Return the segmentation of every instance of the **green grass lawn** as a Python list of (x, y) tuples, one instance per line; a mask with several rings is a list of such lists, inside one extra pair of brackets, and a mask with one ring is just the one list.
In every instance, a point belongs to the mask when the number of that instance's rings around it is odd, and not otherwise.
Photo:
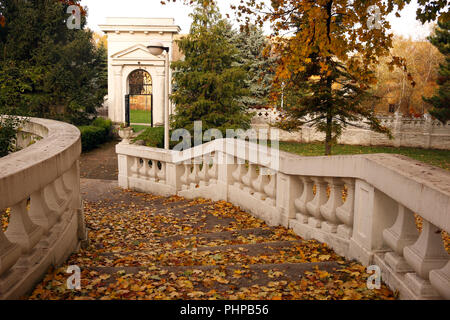
[(148, 126), (132, 125), (130, 126), (133, 128), (134, 132), (138, 133), (150, 127)]
[(133, 125), (133, 123), (146, 124), (151, 124), (151, 113), (150, 111), (138, 110), (130, 110), (130, 121)]
[[(397, 147), (367, 146), (335, 145), (332, 151), (332, 155), (344, 155), (367, 154), (381, 153), (400, 154), (422, 162), (442, 168), (446, 170), (450, 170), (450, 150), (443, 150), (427, 149), (403, 147), (395, 148)], [(304, 156), (324, 156), (324, 143), (311, 143), (305, 144), (293, 142), (280, 142), (280, 150)]]

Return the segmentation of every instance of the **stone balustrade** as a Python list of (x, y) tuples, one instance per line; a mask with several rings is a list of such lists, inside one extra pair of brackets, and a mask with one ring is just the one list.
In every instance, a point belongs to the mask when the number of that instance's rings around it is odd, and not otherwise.
[(367, 266), (378, 265), (382, 272), (382, 278), (393, 290), (399, 290), (401, 299), (450, 299), (450, 264), (449, 256), (445, 249), (441, 231), (450, 232), (450, 173), (401, 156), (384, 154), (324, 157), (302, 157), (235, 139), (218, 140), (181, 152), (163, 150), (121, 143), (116, 148), (119, 159), (119, 185), (123, 188), (162, 195), (180, 195), (190, 199), (200, 197), (231, 202), (265, 221), (271, 226), (282, 225), (293, 229), (295, 233), (306, 239), (315, 239), (328, 244), (338, 253), (348, 258), (357, 260)]
[(0, 211), (8, 210), (10, 215), (9, 222), (6, 231), (0, 230), (0, 299), (16, 299), (26, 294), (44, 275), (50, 266), (56, 266), (63, 263), (71, 253), (77, 250), (82, 240), (87, 240), (80, 194), (79, 161), (81, 150), (80, 132), (75, 126), (55, 121), (32, 118), (24, 125), (17, 142), (23, 149), (0, 159)]

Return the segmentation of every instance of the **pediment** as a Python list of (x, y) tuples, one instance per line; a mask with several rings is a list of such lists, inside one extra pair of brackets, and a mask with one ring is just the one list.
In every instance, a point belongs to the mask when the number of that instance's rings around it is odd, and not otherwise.
[(118, 52), (111, 56), (112, 59), (117, 60), (153, 60), (157, 61), (164, 60), (151, 54), (148, 50), (146, 46), (139, 44), (131, 47), (122, 51)]

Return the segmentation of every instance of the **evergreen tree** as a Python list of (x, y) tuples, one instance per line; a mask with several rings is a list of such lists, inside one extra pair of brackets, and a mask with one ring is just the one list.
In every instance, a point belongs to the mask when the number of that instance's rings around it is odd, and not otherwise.
[(438, 28), (436, 28), (436, 34), (428, 39), (445, 56), (445, 62), (440, 65), (439, 76), (437, 83), (440, 86), (435, 95), (430, 98), (424, 98), (425, 101), (433, 105), (433, 108), (429, 111), (431, 115), (435, 117), (445, 125), (450, 119), (450, 19), (446, 16), (442, 16), (441, 20), (438, 24)]
[(261, 29), (254, 25), (249, 25), (248, 28), (243, 28), (242, 31), (237, 33), (234, 38), (234, 42), (239, 51), (239, 55), (238, 60), (240, 65), (246, 70), (248, 78), (245, 82), (250, 94), (241, 100), (247, 108), (259, 108), (267, 106), (269, 102), (269, 95), (272, 88), (272, 83), (274, 75), (275, 58), (265, 53), (265, 51), (268, 47), (268, 41)]
[[(86, 17), (82, 16), (81, 29), (68, 29), (66, 22), (69, 16), (67, 9), (70, 4), (76, 4), (80, 1), (52, 0), (12, 0), (0, 2), (0, 12), (4, 19), (4, 26), (0, 26), (0, 89), (2, 93), (0, 100), (0, 113), (9, 113), (62, 120), (79, 125), (88, 123), (96, 114), (96, 108), (102, 104), (107, 88), (107, 80), (105, 76), (106, 64), (106, 49), (102, 47), (96, 48), (91, 31), (83, 29), (86, 23)], [(15, 83), (11, 85), (11, 78)]]
[(193, 134), (194, 122), (199, 120), (203, 121), (203, 131), (214, 128), (218, 129), (225, 135), (227, 129), (246, 129), (250, 128), (251, 115), (246, 114), (244, 104), (240, 101), (247, 93), (245, 86), (246, 72), (241, 67), (236, 66), (238, 51), (231, 42), (229, 24), (222, 18), (214, 1), (203, 1), (199, 0), (192, 15), (193, 21), (189, 34), (177, 42), (185, 56), (185, 60), (172, 63), (172, 68), (174, 72), (174, 80), (177, 89), (171, 97), (175, 107), (175, 114), (171, 120), (171, 129), (178, 129), (183, 128), (188, 130)]

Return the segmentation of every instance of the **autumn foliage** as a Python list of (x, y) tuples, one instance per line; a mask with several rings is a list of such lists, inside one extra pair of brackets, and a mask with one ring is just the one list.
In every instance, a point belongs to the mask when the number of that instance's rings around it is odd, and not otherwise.
[[(278, 124), (281, 128), (289, 130), (298, 130), (306, 124), (312, 126), (325, 133), (325, 154), (331, 154), (331, 144), (336, 141), (344, 128), (362, 120), (368, 123), (372, 130), (390, 135), (389, 130), (381, 125), (374, 113), (373, 103), (366, 103), (371, 97), (369, 90), (377, 81), (375, 70), (381, 59), (390, 58), (389, 65), (391, 72), (395, 66), (401, 67), (409, 83), (414, 81), (406, 66), (405, 60), (400, 57), (392, 56), (390, 50), (393, 45), (393, 36), (390, 32), (390, 26), (386, 18), (391, 13), (400, 11), (410, 1), (350, 0), (271, 0), (271, 7), (266, 7), (264, 1), (242, 1), (235, 8), (240, 21), (246, 25), (253, 19), (262, 24), (268, 21), (273, 29), (274, 49), (279, 57), (278, 71), (274, 81), (274, 98), (279, 101), (282, 96), (287, 96), (284, 110), (287, 116)], [(432, 20), (444, 9), (446, 1), (435, 1), (432, 6), (418, 9), (418, 18), (424, 21)], [(419, 1), (421, 5), (431, 1)]]

